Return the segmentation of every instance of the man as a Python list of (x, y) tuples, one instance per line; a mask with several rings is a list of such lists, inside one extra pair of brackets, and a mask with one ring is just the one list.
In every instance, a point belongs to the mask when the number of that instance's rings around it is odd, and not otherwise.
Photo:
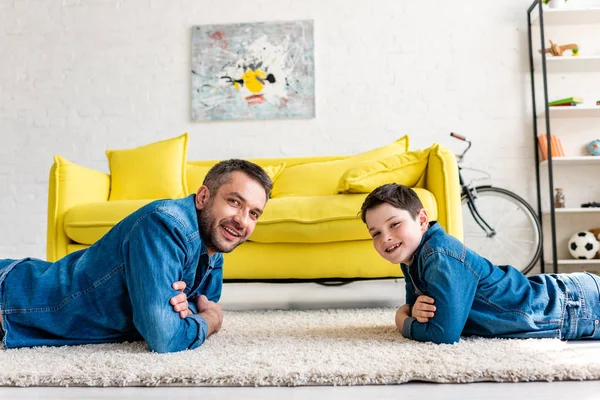
[[(150, 351), (165, 353), (197, 348), (222, 326), (222, 311), (217, 303), (221, 295), (223, 253), (231, 252), (251, 235), (269, 197), (273, 183), (261, 167), (243, 160), (228, 160), (216, 164), (209, 172), (197, 193), (182, 199), (153, 201), (121, 221), (91, 247), (68, 255), (54, 263), (28, 258), (21, 260), (0, 260), (0, 307), (4, 348), (85, 344), (145, 340)], [(197, 298), (196, 304), (187, 304), (187, 298)], [(173, 289), (183, 291), (177, 295)]]

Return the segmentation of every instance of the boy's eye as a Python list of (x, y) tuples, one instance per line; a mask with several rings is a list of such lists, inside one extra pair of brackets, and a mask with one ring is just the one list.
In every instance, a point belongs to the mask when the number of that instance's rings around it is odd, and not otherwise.
[(374, 232), (376, 233), (372, 234), (372, 238), (378, 237), (377, 236), (381, 233), (377, 232)]
[(391, 224), (391, 227), (395, 227), (399, 225), (401, 223), (399, 222), (395, 222)]

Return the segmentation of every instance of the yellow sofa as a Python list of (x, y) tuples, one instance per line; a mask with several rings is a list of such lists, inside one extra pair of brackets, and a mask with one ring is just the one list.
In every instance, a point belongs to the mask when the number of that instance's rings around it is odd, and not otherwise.
[[(338, 280), (396, 277), (402, 277), (400, 268), (385, 261), (376, 254), (367, 231), (359, 216), (360, 207), (371, 186), (411, 174), (410, 186), (414, 187), (429, 213), (430, 219), (438, 221), (449, 233), (462, 240), (462, 221), (459, 182), (455, 157), (449, 150), (437, 145), (425, 151), (409, 152), (395, 150), (391, 145), (356, 156), (280, 158), (250, 160), (262, 166), (276, 169), (272, 196), (250, 239), (231, 253), (225, 255), (224, 279), (229, 281), (242, 280)], [(54, 261), (72, 252), (87, 248), (123, 218), (154, 199), (112, 200), (111, 175), (77, 165), (57, 156), (51, 169), (48, 204), (47, 260)], [(208, 169), (218, 161), (184, 161), (184, 195), (195, 193)], [(408, 136), (398, 141), (405, 139), (408, 149)]]

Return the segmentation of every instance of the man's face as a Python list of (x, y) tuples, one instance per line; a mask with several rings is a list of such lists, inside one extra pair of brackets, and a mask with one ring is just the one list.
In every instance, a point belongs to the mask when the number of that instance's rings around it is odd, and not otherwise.
[(425, 209), (420, 210), (415, 220), (410, 215), (408, 211), (399, 209), (388, 203), (382, 203), (376, 207), (367, 211), (365, 219), (376, 250), (383, 258), (395, 264), (403, 263), (409, 264), (424, 234), (428, 227), (428, 218)]
[(236, 171), (231, 174), (230, 182), (226, 183), (219, 188), (216, 193), (210, 193), (206, 186), (199, 187), (196, 198), (196, 206), (200, 211), (200, 232), (210, 256), (217, 252), (228, 253), (247, 240), (253, 231), (258, 219), (262, 213), (267, 200), (265, 191), (261, 184), (251, 178), (243, 172)]

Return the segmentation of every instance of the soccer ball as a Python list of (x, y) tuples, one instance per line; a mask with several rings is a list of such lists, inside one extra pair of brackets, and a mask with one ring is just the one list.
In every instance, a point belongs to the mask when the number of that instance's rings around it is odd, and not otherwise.
[(569, 251), (572, 257), (578, 259), (590, 259), (594, 258), (598, 251), (600, 247), (600, 243), (592, 233), (588, 231), (583, 231), (573, 234), (569, 240), (568, 247), (569, 245)]

